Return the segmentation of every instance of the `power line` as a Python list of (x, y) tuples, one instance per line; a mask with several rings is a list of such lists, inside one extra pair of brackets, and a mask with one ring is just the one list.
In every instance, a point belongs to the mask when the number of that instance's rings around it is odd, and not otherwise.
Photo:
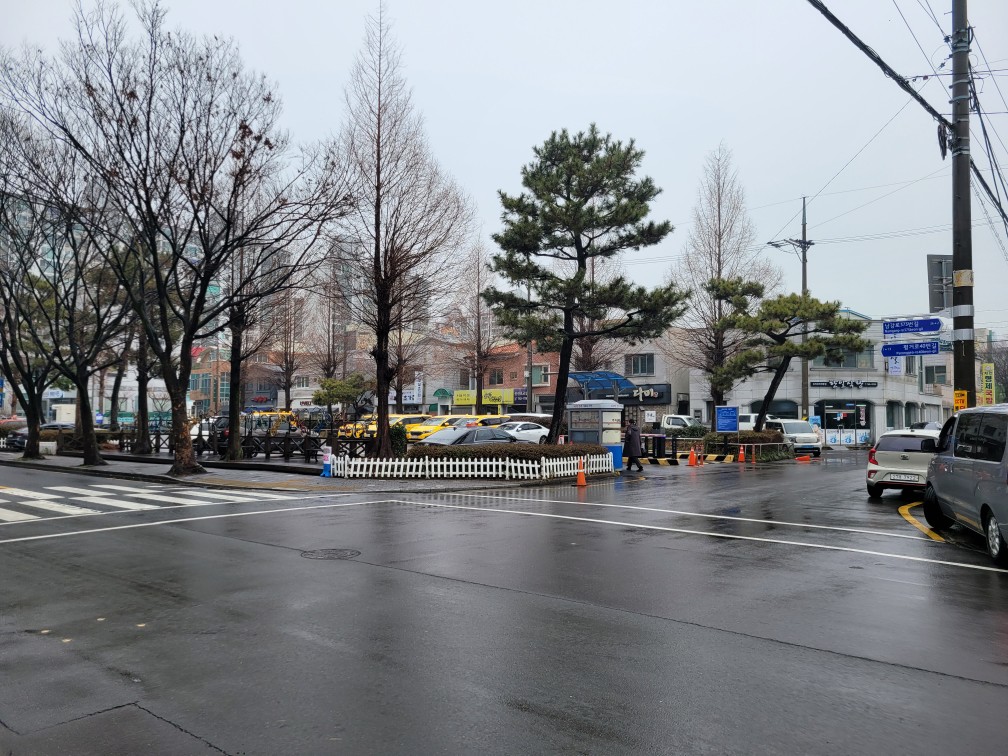
[[(924, 56), (936, 77), (938, 76), (938, 72), (930, 58), (926, 53), (902, 11), (895, 0), (893, 0), (893, 4), (907, 28), (922, 54)], [(939, 68), (943, 68), (946, 62), (943, 62)]]
[(925, 4), (922, 4), (921, 0), (917, 0), (918, 4), (929, 16), (934, 22), (940, 33), (945, 37), (945, 33), (934, 12), (930, 5), (929, 0), (925, 0)]
[(935, 177), (935, 174), (946, 171), (944, 166), (934, 172), (915, 181), (909, 182), (893, 190), (851, 209), (837, 215), (824, 221), (818, 223), (812, 228), (817, 228), (872, 204), (886, 198), (915, 184), (920, 181)]

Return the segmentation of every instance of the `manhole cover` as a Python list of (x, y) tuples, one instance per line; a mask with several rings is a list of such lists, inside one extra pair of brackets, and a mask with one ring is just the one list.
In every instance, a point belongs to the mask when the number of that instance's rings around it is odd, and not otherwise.
[(361, 552), (349, 549), (321, 549), (301, 552), (300, 556), (309, 559), (331, 560), (346, 559), (351, 559), (359, 556)]

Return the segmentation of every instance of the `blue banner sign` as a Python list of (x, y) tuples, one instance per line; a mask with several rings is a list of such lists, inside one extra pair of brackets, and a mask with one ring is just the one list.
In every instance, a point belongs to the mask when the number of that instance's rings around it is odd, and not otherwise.
[(883, 321), (883, 335), (887, 335), (922, 333), (927, 333), (940, 331), (942, 324), (940, 318), (914, 318), (898, 320)]
[(738, 432), (738, 422), (739, 408), (735, 406), (717, 406), (715, 409), (715, 432), (725, 433), (734, 432)]
[(932, 341), (884, 344), (881, 349), (881, 352), (884, 357), (890, 357), (939, 354), (939, 343), (936, 339)]

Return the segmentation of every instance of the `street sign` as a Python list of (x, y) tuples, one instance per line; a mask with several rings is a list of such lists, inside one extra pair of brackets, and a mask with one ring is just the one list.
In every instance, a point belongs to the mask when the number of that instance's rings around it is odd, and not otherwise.
[(939, 344), (938, 340), (929, 340), (931, 341), (884, 344), (881, 348), (881, 352), (884, 357), (890, 357), (939, 354)]
[(738, 422), (739, 408), (736, 406), (717, 406), (715, 409), (715, 431), (720, 433), (739, 432)]
[(940, 318), (914, 318), (910, 319), (906, 319), (883, 321), (883, 334), (887, 336), (891, 335), (904, 334), (927, 333), (937, 332), (941, 330), (942, 324)]

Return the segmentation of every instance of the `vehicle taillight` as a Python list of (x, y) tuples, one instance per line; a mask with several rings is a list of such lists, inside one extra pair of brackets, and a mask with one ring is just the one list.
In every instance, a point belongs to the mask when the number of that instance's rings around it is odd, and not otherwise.
[(877, 464), (876, 455), (876, 448), (872, 447), (869, 451), (868, 456), (868, 464)]

